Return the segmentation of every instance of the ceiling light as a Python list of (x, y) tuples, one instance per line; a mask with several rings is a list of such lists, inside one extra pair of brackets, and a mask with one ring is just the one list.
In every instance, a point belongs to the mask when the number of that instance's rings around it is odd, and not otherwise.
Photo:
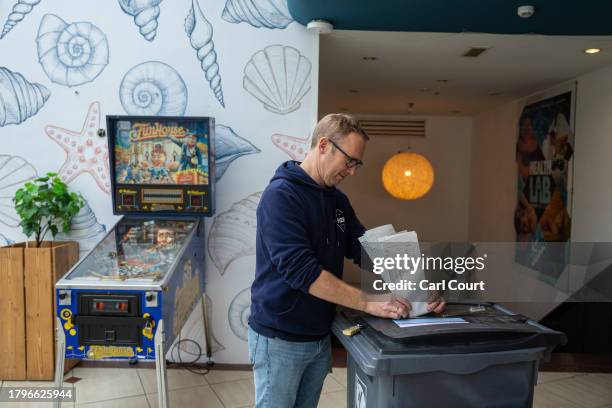
[(584, 52), (587, 54), (596, 54), (602, 51), (601, 50), (600, 48), (589, 48), (584, 50)]

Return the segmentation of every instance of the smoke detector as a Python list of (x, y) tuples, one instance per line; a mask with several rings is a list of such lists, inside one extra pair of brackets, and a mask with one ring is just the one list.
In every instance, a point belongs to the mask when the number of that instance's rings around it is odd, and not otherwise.
[(517, 13), (519, 17), (524, 18), (529, 18), (533, 16), (535, 12), (535, 10), (534, 6), (530, 5), (526, 5), (522, 6), (517, 7)]
[(313, 20), (308, 23), (307, 25), (307, 29), (312, 32), (314, 32), (320, 34), (327, 34), (332, 32), (334, 27), (333, 26), (329, 21), (320, 19), (316, 19), (318, 20)]

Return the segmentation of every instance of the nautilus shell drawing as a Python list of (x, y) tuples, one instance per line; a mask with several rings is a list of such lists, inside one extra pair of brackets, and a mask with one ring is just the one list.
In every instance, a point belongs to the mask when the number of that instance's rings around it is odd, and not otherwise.
[(245, 155), (260, 153), (259, 149), (247, 140), (236, 134), (231, 127), (218, 124), (215, 127), (215, 143), (216, 181), (220, 180), (232, 162), (238, 158)]
[(149, 61), (135, 66), (128, 71), (121, 82), (119, 94), (122, 106), (127, 113), (133, 115), (155, 115), (180, 116), (184, 114), (187, 104), (188, 97), (185, 82), (175, 69), (165, 63), (157, 61)]
[(105, 225), (99, 223), (95, 214), (92, 210), (87, 201), (85, 199), (85, 204), (77, 214), (72, 218), (70, 231), (66, 233), (60, 231), (56, 236), (56, 240), (77, 241), (79, 244), (79, 251), (81, 259), (106, 235), (106, 229)]
[(12, 124), (19, 124), (36, 114), (40, 110), (51, 95), (50, 91), (40, 84), (27, 81), (21, 74), (11, 71), (4, 67), (0, 67), (0, 126)]
[(236, 23), (245, 22), (257, 28), (263, 27), (271, 29), (283, 29), (292, 22), (294, 21), (289, 12), (287, 4), (287, 0), (227, 0), (225, 7), (222, 14), (222, 18), (231, 23)]
[(119, 0), (120, 6), (125, 13), (131, 16), (133, 16), (135, 24), (139, 27), (140, 34), (148, 41), (153, 41), (157, 33), (158, 19), (160, 12), (159, 4), (160, 4), (162, 0)]
[(197, 0), (192, 0), (192, 6), (188, 15), (185, 20), (185, 30), (189, 38), (191, 46), (197, 51), (197, 57), (205, 74), (205, 77), (216, 98), (223, 107), (225, 107), (224, 99), (216, 53), (213, 40), (213, 28), (210, 22), (206, 18)]
[(256, 227), (256, 209), (261, 197), (262, 192), (257, 192), (233, 204), (229, 210), (219, 214), (215, 218), (209, 234), (208, 251), (211, 259), (213, 263), (223, 276), (230, 264), (235, 260), (255, 253)]
[(250, 287), (238, 293), (231, 302), (228, 313), (228, 319), (232, 332), (239, 338), (244, 341), (248, 341), (248, 321), (250, 314), (251, 297), (250, 292)]
[(109, 52), (108, 43), (105, 35), (98, 27), (88, 22), (79, 22), (68, 24), (56, 15), (46, 13), (41, 22), (37, 37), (38, 55), (39, 61), (50, 80), (55, 83), (71, 87), (93, 81), (104, 69), (109, 61)]
[(272, 143), (291, 157), (291, 159), (298, 161), (303, 161), (307, 154), (310, 148), (310, 137), (300, 138), (293, 136), (281, 134), (273, 134), (271, 137)]
[(300, 101), (311, 88), (311, 62), (294, 47), (278, 45), (271, 45), (253, 55), (244, 68), (243, 87), (248, 92), (264, 104), (265, 109), (278, 114), (287, 114), (294, 111), (300, 107)]
[(29, 162), (18, 156), (0, 155), (0, 223), (13, 228), (18, 226), (20, 221), (19, 217), (14, 208), (13, 198), (16, 191), (22, 187), (25, 183), (38, 177), (36, 169)]
[(31, 12), (34, 6), (38, 4), (42, 0), (18, 0), (13, 6), (11, 12), (8, 16), (3, 27), (2, 32), (0, 35), (0, 39), (4, 38), (14, 27), (16, 25), (25, 18), (26, 15)]

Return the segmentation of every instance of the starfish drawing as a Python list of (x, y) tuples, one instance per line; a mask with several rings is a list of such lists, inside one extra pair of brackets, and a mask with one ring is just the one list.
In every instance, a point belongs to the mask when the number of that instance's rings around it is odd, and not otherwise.
[(272, 134), (271, 139), (273, 144), (286, 153), (294, 160), (303, 161), (307, 154), (310, 148), (310, 142), (309, 137), (304, 138), (300, 138), (293, 136), (281, 134)]
[(84, 172), (92, 175), (97, 184), (105, 193), (110, 194), (110, 183), (107, 139), (96, 135), (100, 124), (100, 102), (95, 102), (90, 105), (83, 127), (80, 131), (73, 131), (50, 125), (45, 127), (46, 134), (60, 146), (67, 154), (66, 160), (58, 172), (59, 176), (64, 182), (69, 183)]

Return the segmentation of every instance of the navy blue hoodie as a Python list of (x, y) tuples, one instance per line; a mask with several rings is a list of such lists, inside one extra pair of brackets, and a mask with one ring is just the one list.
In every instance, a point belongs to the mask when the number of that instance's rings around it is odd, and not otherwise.
[(358, 239), (366, 231), (357, 218), (345, 194), (336, 188), (325, 188), (320, 186), (293, 160), (280, 165), (262, 196), (257, 211), (256, 260), (256, 276), (251, 288), (251, 313), (248, 324), (257, 332), (268, 337), (276, 337), (291, 341), (308, 341), (319, 340), (329, 334), (336, 305), (308, 294), (308, 289), (324, 269), (341, 279), (345, 257), (352, 259), (356, 264), (360, 262), (361, 249)]

